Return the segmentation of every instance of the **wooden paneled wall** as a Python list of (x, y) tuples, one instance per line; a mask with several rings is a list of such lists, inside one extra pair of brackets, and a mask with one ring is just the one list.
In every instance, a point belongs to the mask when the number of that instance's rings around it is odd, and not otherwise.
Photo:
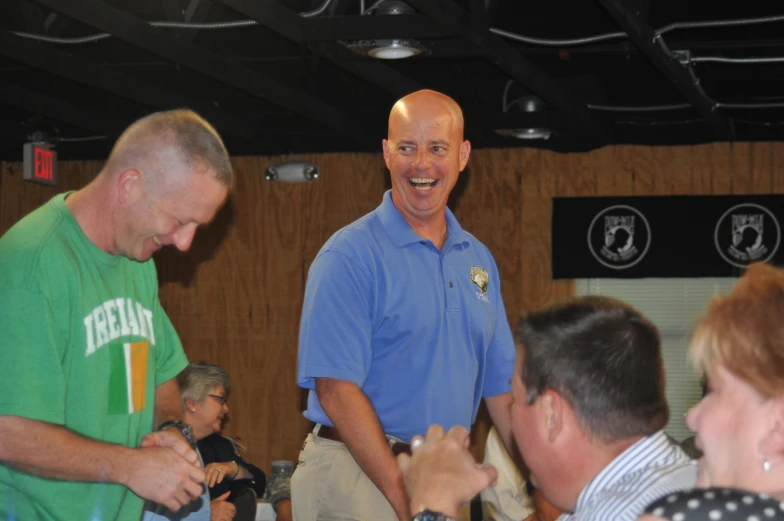
[[(233, 387), (229, 433), (241, 436), (248, 443), (252, 461), (268, 470), (273, 459), (296, 459), (308, 426), (301, 414), (305, 397), (295, 384), (298, 321), (308, 267), (323, 243), (336, 230), (376, 207), (389, 183), (381, 154), (327, 154), (291, 157), (236, 157), (237, 189), (214, 223), (199, 233), (188, 256), (169, 250), (158, 255), (162, 301), (180, 334), (190, 359), (218, 363), (230, 372)], [(520, 311), (564, 300), (574, 293), (572, 281), (552, 281), (550, 266), (550, 238), (552, 196), (784, 193), (784, 143), (722, 144), (660, 148), (633, 146), (608, 147), (584, 154), (561, 154), (531, 149), (475, 150), (450, 203), (464, 227), (488, 245), (499, 266), (508, 317), (513, 326)], [(50, 188), (23, 182), (20, 163), (0, 163), (0, 233), (60, 190), (80, 187), (95, 175), (101, 166), (99, 162), (72, 162), (60, 164), (60, 187)], [(321, 166), (322, 177), (310, 184), (290, 185), (266, 182), (263, 173), (268, 165), (293, 159), (314, 161)], [(483, 414), (474, 430), (477, 457), (482, 455), (488, 419)]]

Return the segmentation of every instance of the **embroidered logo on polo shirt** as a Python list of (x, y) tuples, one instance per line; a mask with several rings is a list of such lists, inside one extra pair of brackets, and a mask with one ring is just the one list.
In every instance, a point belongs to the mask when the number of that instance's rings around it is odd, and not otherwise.
[(487, 292), (488, 284), (488, 275), (487, 271), (479, 267), (472, 266), (470, 269), (470, 278), (473, 283), (480, 289), (482, 294), (484, 294)]

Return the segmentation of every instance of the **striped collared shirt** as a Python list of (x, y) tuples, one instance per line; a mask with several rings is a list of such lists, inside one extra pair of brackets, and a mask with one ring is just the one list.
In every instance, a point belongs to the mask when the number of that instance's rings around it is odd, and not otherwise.
[(630, 447), (617, 457), (588, 484), (579, 495), (574, 513), (561, 515), (557, 521), (635, 521), (649, 503), (671, 492), (695, 487), (697, 474), (697, 462), (691, 459), (660, 430), (656, 433), (642, 439)]

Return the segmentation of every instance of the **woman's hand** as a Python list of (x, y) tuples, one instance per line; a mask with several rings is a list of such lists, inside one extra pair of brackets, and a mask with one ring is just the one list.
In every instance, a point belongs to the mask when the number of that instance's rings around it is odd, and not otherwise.
[(225, 479), (231, 479), (238, 473), (239, 467), (236, 462), (230, 461), (232, 462), (214, 462), (207, 465), (205, 469), (206, 480), (208, 487), (212, 488), (215, 484), (220, 483)]
[(231, 503), (227, 501), (227, 499), (231, 492), (226, 492), (225, 494), (211, 501), (211, 521), (230, 521), (236, 516), (236, 507)]

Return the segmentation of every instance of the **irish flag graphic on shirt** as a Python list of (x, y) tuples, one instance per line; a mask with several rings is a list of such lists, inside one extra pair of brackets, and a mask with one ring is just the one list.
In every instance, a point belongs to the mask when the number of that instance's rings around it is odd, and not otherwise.
[(110, 347), (111, 365), (108, 410), (109, 414), (131, 414), (143, 410), (146, 406), (146, 395), (148, 360), (148, 341), (126, 343)]

